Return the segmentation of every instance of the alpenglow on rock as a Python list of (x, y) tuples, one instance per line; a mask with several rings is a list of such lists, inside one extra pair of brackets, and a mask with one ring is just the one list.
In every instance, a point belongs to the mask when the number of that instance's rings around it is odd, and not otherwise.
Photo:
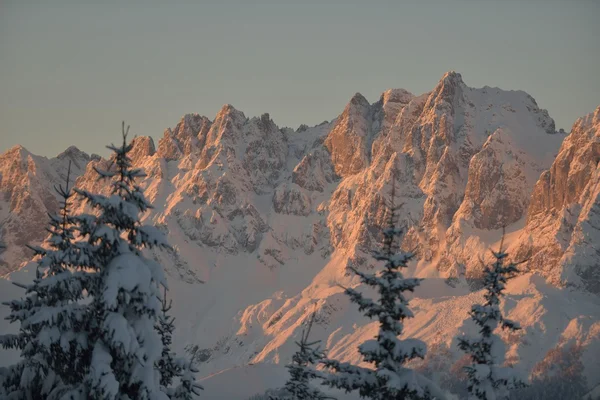
[[(347, 265), (365, 272), (377, 265), (368, 252), (381, 239), (385, 189), (394, 175), (401, 208), (399, 226), (406, 228), (401, 249), (417, 253), (408, 271), (426, 279), (411, 304), (415, 317), (412, 334), (433, 349), (451, 347), (451, 339), (464, 329), (468, 306), (481, 301), (478, 288), (484, 273), (479, 259), (500, 240), (502, 225), (506, 225), (508, 251), (516, 262), (526, 259), (521, 275), (508, 283), (505, 309), (508, 317), (522, 322), (522, 336), (510, 337), (506, 359), (528, 373), (553, 349), (574, 343), (583, 349), (581, 359), (589, 385), (600, 384), (597, 374), (600, 365), (592, 355), (600, 348), (597, 299), (598, 287), (598, 213), (600, 178), (597, 166), (598, 110), (577, 122), (569, 135), (555, 131), (553, 119), (527, 93), (490, 87), (470, 88), (459, 73), (447, 72), (430, 92), (414, 95), (402, 89), (389, 89), (372, 103), (357, 94), (330, 121), (296, 130), (278, 127), (276, 116), (266, 114), (251, 118), (227, 104), (211, 119), (188, 113), (162, 136), (135, 138), (132, 153), (133, 163), (148, 175), (139, 184), (155, 207), (140, 216), (145, 224), (153, 224), (168, 236), (173, 250), (147, 252), (164, 266), (174, 293), (186, 305), (174, 313), (182, 325), (173, 342), (177, 345), (194, 344), (204, 362), (199, 366), (202, 377), (246, 363), (288, 363), (302, 322), (316, 305), (315, 338), (321, 340), (331, 356), (345, 362), (360, 362), (354, 346), (377, 333), (357, 315), (337, 285), (354, 287), (358, 284), (346, 271)], [(45, 234), (41, 220), (58, 205), (51, 186), (62, 181), (68, 158), (81, 167), (76, 173), (76, 188), (106, 194), (106, 189), (96, 178), (94, 166), (104, 170), (111, 161), (67, 150), (62, 158), (46, 160), (18, 147), (0, 156), (0, 241), (8, 245), (0, 254), (2, 273), (13, 271), (30, 256), (24, 244), (42, 242)]]
[(550, 169), (543, 172), (535, 186), (529, 207), (526, 225), (515, 247), (519, 255), (529, 257), (528, 267), (544, 275), (552, 283), (558, 285), (566, 284), (583, 287), (595, 293), (600, 293), (600, 271), (598, 267), (600, 258), (600, 174), (600, 106), (595, 111), (576, 121), (569, 135), (564, 141)]

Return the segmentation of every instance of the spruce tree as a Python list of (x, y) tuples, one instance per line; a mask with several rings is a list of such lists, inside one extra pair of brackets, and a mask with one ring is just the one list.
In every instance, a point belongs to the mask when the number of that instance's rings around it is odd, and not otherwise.
[(156, 329), (160, 337), (162, 345), (162, 351), (160, 359), (157, 361), (156, 366), (160, 374), (160, 384), (164, 389), (168, 388), (172, 385), (174, 377), (181, 375), (181, 370), (179, 365), (176, 361), (174, 354), (171, 349), (172, 341), (172, 335), (175, 328), (174, 321), (176, 319), (168, 314), (172, 306), (172, 302), (167, 300), (167, 290), (165, 286), (163, 294), (161, 312), (158, 319), (158, 324), (156, 325)]
[(69, 185), (70, 169), (69, 163), (66, 186), (55, 187), (56, 192), (62, 198), (59, 215), (50, 215), (49, 234), (44, 247), (29, 247), (35, 252), (36, 276), (33, 283), (25, 285), (14, 283), (25, 289), (26, 298), (4, 303), (12, 309), (7, 319), (11, 322), (20, 322), (20, 333), (0, 336), (0, 342), (4, 348), (13, 348), (21, 351), (21, 361), (8, 369), (3, 384), (6, 397), (18, 399), (51, 399), (65, 396), (70, 392), (75, 395), (89, 361), (90, 354), (87, 344), (87, 333), (85, 327), (87, 316), (86, 306), (79, 303), (90, 280), (89, 274), (79, 268), (81, 261), (79, 245), (74, 241), (74, 218), (70, 213), (70, 200), (73, 194)]
[(269, 396), (270, 400), (316, 400), (335, 399), (325, 395), (318, 389), (311, 386), (309, 382), (319, 375), (311, 367), (316, 365), (321, 360), (325, 358), (324, 354), (317, 346), (320, 341), (309, 342), (308, 338), (315, 318), (315, 313), (312, 313), (305, 329), (302, 332), (300, 342), (295, 342), (299, 348), (292, 358), (292, 363), (287, 366), (290, 374), (290, 377), (283, 388), (285, 395), (281, 396)]
[(200, 395), (200, 391), (204, 388), (199, 384), (196, 381), (195, 375), (198, 371), (193, 362), (181, 358), (178, 359), (179, 383), (174, 389), (169, 390), (169, 396), (171, 400), (192, 400)]
[(107, 146), (113, 152), (112, 163), (108, 170), (95, 169), (101, 178), (110, 181), (111, 193), (107, 196), (82, 190), (75, 190), (96, 213), (81, 215), (78, 219), (80, 234), (86, 239), (87, 245), (84, 250), (89, 268), (94, 272), (94, 279), (89, 288), (90, 301), (89, 308), (91, 316), (88, 327), (91, 333), (90, 343), (92, 347), (91, 366), (85, 377), (86, 397), (92, 399), (167, 399), (166, 395), (160, 390), (160, 378), (155, 366), (161, 355), (162, 347), (159, 336), (154, 329), (160, 309), (160, 296), (159, 285), (166, 284), (162, 268), (159, 264), (143, 256), (142, 250), (153, 246), (168, 247), (165, 237), (156, 227), (143, 225), (140, 221), (140, 215), (150, 209), (151, 205), (144, 196), (136, 181), (146, 175), (139, 169), (133, 168), (128, 154), (132, 149), (132, 144), (127, 143), (127, 131), (123, 123), (123, 140), (120, 146)]
[[(199, 395), (203, 387), (195, 382), (195, 378), (194, 374), (198, 372), (194, 365), (193, 361), (183, 357), (176, 358), (174, 353), (171, 348), (172, 342), (172, 337), (175, 327), (175, 318), (169, 315), (172, 303), (171, 301), (167, 301), (167, 288), (164, 287), (162, 302), (161, 313), (158, 319), (158, 323), (155, 327), (160, 337), (162, 345), (162, 351), (161, 356), (156, 363), (156, 367), (160, 375), (160, 380), (161, 390), (168, 395), (171, 400), (185, 400), (192, 399)], [(178, 379), (180, 382), (173, 388), (174, 381)]]
[(508, 399), (510, 389), (525, 386), (522, 382), (515, 378), (511, 368), (501, 366), (504, 362), (504, 344), (499, 336), (494, 333), (498, 327), (511, 331), (520, 330), (519, 324), (503, 317), (500, 308), (500, 298), (503, 294), (507, 280), (512, 277), (518, 272), (517, 264), (513, 263), (504, 264), (508, 255), (503, 249), (504, 234), (499, 249), (492, 252), (495, 262), (484, 271), (485, 304), (473, 304), (470, 313), (471, 317), (479, 328), (479, 336), (471, 338), (458, 338), (458, 347), (470, 356), (473, 363), (465, 367), (468, 379), (469, 399), (494, 400)]
[(383, 270), (376, 273), (365, 273), (353, 267), (349, 269), (359, 277), (362, 283), (377, 290), (378, 299), (371, 299), (351, 287), (344, 291), (367, 317), (377, 319), (379, 326), (379, 332), (375, 339), (369, 340), (360, 345), (358, 349), (364, 361), (372, 365), (373, 369), (365, 368), (331, 359), (327, 359), (321, 362), (330, 373), (322, 373), (323, 383), (349, 392), (356, 390), (365, 398), (381, 400), (444, 399), (443, 393), (435, 384), (406, 366), (407, 361), (417, 358), (424, 358), (426, 353), (426, 344), (416, 339), (398, 339), (403, 332), (404, 320), (413, 316), (404, 293), (413, 291), (420, 283), (420, 279), (412, 278), (405, 278), (401, 272), (414, 257), (414, 253), (401, 251), (397, 239), (402, 236), (403, 230), (397, 227), (396, 213), (397, 209), (394, 205), (395, 189), (395, 176), (392, 180), (391, 202), (388, 206), (388, 225), (383, 231), (384, 240), (382, 251), (374, 251), (373, 255), (376, 260), (386, 262)]

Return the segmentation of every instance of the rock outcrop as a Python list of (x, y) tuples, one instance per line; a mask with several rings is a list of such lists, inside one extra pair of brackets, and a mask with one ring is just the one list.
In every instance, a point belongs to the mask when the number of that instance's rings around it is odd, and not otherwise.
[(550, 169), (542, 173), (534, 188), (529, 206), (526, 225), (515, 246), (515, 250), (519, 256), (529, 259), (528, 264), (529, 268), (542, 274), (553, 284), (567, 284), (585, 287), (592, 292), (600, 293), (600, 216), (600, 174), (598, 162), (600, 161), (600, 106), (592, 113), (578, 120), (563, 143), (557, 156)]

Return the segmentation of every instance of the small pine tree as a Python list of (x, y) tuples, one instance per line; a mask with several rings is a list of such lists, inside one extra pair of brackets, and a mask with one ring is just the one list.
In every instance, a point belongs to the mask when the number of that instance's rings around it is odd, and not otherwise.
[(412, 292), (419, 284), (421, 280), (414, 278), (404, 278), (400, 268), (407, 268), (407, 263), (414, 258), (414, 254), (400, 251), (395, 239), (402, 235), (402, 229), (396, 228), (396, 217), (394, 204), (395, 190), (395, 176), (392, 176), (392, 184), (391, 203), (388, 208), (389, 218), (387, 227), (383, 232), (384, 238), (383, 251), (374, 251), (374, 259), (385, 262), (385, 268), (379, 273), (365, 273), (351, 267), (351, 271), (358, 276), (363, 284), (375, 288), (380, 296), (377, 300), (365, 297), (362, 293), (348, 287), (345, 292), (367, 317), (377, 319), (379, 323), (379, 332), (376, 338), (360, 345), (358, 349), (364, 361), (373, 365), (373, 369), (365, 368), (329, 359), (321, 362), (332, 374), (322, 373), (323, 382), (330, 386), (350, 391), (358, 390), (362, 397), (380, 400), (441, 399), (445, 396), (435, 384), (406, 366), (407, 362), (417, 357), (424, 358), (426, 353), (426, 346), (422, 341), (414, 339), (399, 340), (398, 336), (402, 335), (404, 320), (413, 316), (408, 306), (408, 301), (404, 295), (406, 291)]
[(165, 389), (170, 387), (173, 382), (173, 378), (181, 374), (180, 368), (171, 349), (172, 341), (172, 335), (175, 328), (174, 321), (176, 319), (168, 314), (171, 308), (172, 302), (167, 300), (167, 291), (165, 286), (164, 291), (161, 310), (156, 327), (160, 337), (162, 345), (162, 351), (161, 356), (156, 365), (156, 367), (160, 374), (160, 385)]
[[(160, 375), (160, 380), (161, 390), (168, 395), (171, 400), (189, 400), (199, 395), (202, 386), (195, 382), (195, 378), (194, 374), (198, 372), (194, 365), (193, 359), (189, 360), (185, 358), (175, 358), (175, 353), (171, 351), (172, 337), (175, 327), (175, 318), (169, 315), (171, 307), (171, 301), (167, 301), (167, 289), (164, 287), (162, 302), (161, 313), (158, 319), (158, 323), (155, 327), (160, 337), (162, 345), (162, 351), (160, 359), (156, 363), (156, 367)], [(177, 377), (180, 383), (173, 389), (172, 385)]]
[(199, 372), (192, 362), (184, 359), (178, 359), (179, 385), (173, 389), (169, 391), (169, 396), (171, 400), (191, 400), (200, 395), (200, 390), (204, 390), (202, 386), (196, 382), (195, 374)]
[(319, 375), (310, 367), (315, 365), (321, 360), (325, 358), (324, 353), (320, 351), (318, 347), (315, 347), (320, 341), (309, 342), (308, 338), (315, 318), (315, 313), (313, 313), (310, 318), (305, 329), (302, 332), (300, 342), (295, 342), (299, 348), (292, 358), (292, 363), (286, 366), (290, 373), (290, 377), (284, 387), (284, 396), (270, 396), (269, 400), (316, 400), (335, 399), (325, 395), (318, 389), (310, 386), (309, 381)]
[(90, 275), (79, 268), (80, 262), (80, 248), (74, 240), (74, 218), (70, 213), (70, 200), (73, 195), (69, 185), (70, 175), (69, 163), (66, 186), (54, 187), (61, 199), (61, 208), (58, 215), (50, 215), (49, 234), (45, 247), (29, 247), (34, 251), (37, 263), (36, 276), (32, 284), (24, 285), (16, 284), (26, 290), (26, 298), (5, 303), (12, 309), (7, 319), (11, 322), (20, 322), (21, 328), (18, 334), (0, 336), (0, 342), (4, 348), (13, 348), (21, 351), (21, 361), (15, 366), (11, 367), (9, 378), (4, 381), (7, 396), (18, 398), (56, 398), (76, 389), (89, 362), (90, 353), (87, 344), (87, 333), (85, 329), (86, 309), (79, 301), (84, 298), (84, 291), (90, 281)]
[(472, 364), (464, 367), (468, 380), (469, 399), (496, 400), (508, 398), (510, 389), (525, 386), (522, 382), (515, 378), (511, 368), (502, 366), (504, 359), (504, 345), (500, 337), (494, 333), (498, 327), (512, 331), (520, 330), (520, 326), (515, 322), (503, 317), (500, 308), (500, 298), (503, 294), (507, 280), (518, 272), (517, 264), (513, 263), (505, 264), (507, 253), (503, 251), (504, 234), (498, 252), (492, 251), (495, 261), (490, 267), (485, 270), (484, 280), (485, 292), (485, 304), (473, 304), (470, 313), (471, 317), (479, 328), (479, 336), (475, 338), (458, 338), (458, 347), (471, 357)]
[(90, 301), (89, 308), (91, 316), (88, 327), (91, 333), (90, 344), (92, 349), (91, 366), (85, 377), (86, 395), (88, 399), (167, 399), (166, 395), (160, 390), (160, 378), (155, 366), (161, 355), (162, 347), (158, 334), (154, 329), (160, 309), (159, 286), (166, 284), (162, 267), (157, 263), (143, 256), (142, 249), (156, 246), (169, 248), (163, 233), (154, 227), (143, 225), (140, 221), (140, 215), (152, 207), (135, 181), (145, 176), (141, 170), (133, 168), (128, 154), (132, 149), (132, 144), (127, 143), (127, 131), (123, 123), (123, 141), (121, 146), (107, 146), (114, 153), (110, 170), (96, 170), (101, 179), (110, 180), (111, 194), (106, 196), (82, 190), (75, 190), (85, 202), (95, 210), (95, 213), (78, 216), (78, 227), (87, 244), (84, 250), (89, 268), (94, 271), (94, 279), (89, 288)]

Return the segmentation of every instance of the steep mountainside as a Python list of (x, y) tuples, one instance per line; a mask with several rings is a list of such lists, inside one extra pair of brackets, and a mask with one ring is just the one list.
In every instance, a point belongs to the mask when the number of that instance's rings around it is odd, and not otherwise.
[(21, 262), (31, 257), (32, 253), (26, 249), (26, 245), (40, 242), (47, 234), (45, 225), (39, 221), (47, 221), (47, 213), (53, 213), (57, 211), (59, 204), (53, 186), (65, 183), (69, 161), (71, 162), (71, 184), (83, 172), (90, 159), (88, 155), (74, 147), (70, 147), (55, 158), (49, 159), (31, 154), (21, 146), (15, 146), (0, 156), (0, 238), (7, 246), (6, 250), (0, 254), (0, 276), (5, 274), (17, 268)]
[(530, 257), (529, 268), (542, 274), (552, 283), (557, 285), (568, 284), (582, 287), (594, 293), (600, 293), (600, 216), (600, 124), (600, 106), (594, 112), (578, 120), (574, 125), (569, 136), (565, 139), (555, 160), (550, 169), (544, 172), (536, 183), (530, 203), (525, 227), (515, 246), (516, 253), (525, 257)]
[[(509, 286), (504, 309), (525, 327), (518, 337), (509, 337), (508, 358), (526, 373), (532, 371), (551, 350), (577, 345), (590, 351), (600, 350), (599, 272), (600, 192), (600, 110), (577, 121), (569, 137), (555, 131), (554, 121), (526, 92), (467, 87), (459, 73), (447, 72), (431, 92), (416, 96), (403, 89), (388, 90), (372, 105), (357, 92), (337, 118), (313, 127), (279, 128), (267, 114), (250, 119), (230, 105), (224, 105), (213, 121), (197, 114), (187, 115), (157, 143), (147, 136), (134, 138), (133, 162), (149, 175), (140, 183), (155, 207), (144, 217), (166, 232), (175, 250), (152, 255), (166, 267), (179, 323), (175, 344), (195, 346), (203, 376), (250, 363), (287, 363), (302, 325), (316, 304), (319, 319), (314, 335), (326, 343), (332, 356), (357, 361), (356, 342), (373, 335), (374, 327), (350, 305), (339, 287), (359, 285), (344, 267), (373, 268), (375, 264), (368, 252), (379, 245), (391, 179), (396, 179), (403, 226), (408, 230), (402, 246), (418, 250), (420, 261), (411, 268), (412, 275), (428, 278), (412, 302), (416, 319), (407, 323), (408, 332), (442, 352), (450, 366), (460, 361), (454, 336), (473, 329), (467, 321), (470, 305), (482, 297), (477, 287), (488, 246), (497, 246), (504, 226), (513, 259), (529, 259), (522, 267), (527, 271)], [(44, 212), (55, 210), (57, 202), (50, 189), (63, 177), (68, 159), (73, 159), (77, 187), (105, 192), (107, 186), (98, 181), (93, 167), (109, 161), (86, 155), (72, 148), (52, 160), (34, 156), (17, 146), (0, 157), (0, 190), (5, 196), (0, 205), (1, 237), (9, 247), (0, 257), (4, 271), (14, 270), (28, 255), (23, 245), (43, 239)], [(598, 361), (584, 352), (582, 358), (589, 385), (600, 383)]]

